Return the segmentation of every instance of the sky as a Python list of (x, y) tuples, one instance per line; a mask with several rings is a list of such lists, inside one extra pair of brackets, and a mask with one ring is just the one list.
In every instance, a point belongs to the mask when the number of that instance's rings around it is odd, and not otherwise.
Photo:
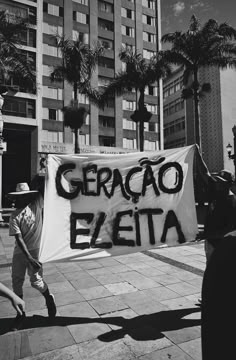
[(193, 14), (197, 16), (200, 20), (202, 24), (211, 18), (216, 20), (220, 23), (226, 22), (236, 28), (236, 0), (161, 0), (162, 33), (162, 35), (170, 32), (179, 31), (185, 31), (188, 27), (190, 19)]

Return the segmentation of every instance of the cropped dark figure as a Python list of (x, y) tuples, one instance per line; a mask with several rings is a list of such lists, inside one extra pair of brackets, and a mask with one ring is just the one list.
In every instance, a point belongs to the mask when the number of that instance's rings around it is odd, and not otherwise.
[(215, 178), (209, 180), (209, 202), (207, 214), (204, 228), (205, 242), (205, 251), (207, 260), (207, 264), (214, 250), (218, 245), (224, 235), (236, 229), (236, 196), (230, 191), (232, 181), (227, 180), (220, 176), (216, 176)]
[(235, 255), (236, 253), (236, 230), (229, 235), (218, 241), (218, 244), (212, 254), (205, 271), (203, 280), (202, 291), (202, 324), (201, 328), (202, 344), (202, 360), (226, 360), (236, 358), (235, 347), (236, 301), (235, 281), (236, 267)]

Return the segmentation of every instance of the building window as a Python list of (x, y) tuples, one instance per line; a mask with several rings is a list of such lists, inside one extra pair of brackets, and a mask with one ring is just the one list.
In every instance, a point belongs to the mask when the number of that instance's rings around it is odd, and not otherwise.
[(175, 113), (184, 109), (184, 100), (182, 99), (178, 99), (174, 101), (173, 101), (166, 105), (165, 104), (163, 114), (164, 112), (164, 117), (166, 117)]
[(98, 21), (98, 27), (103, 30), (110, 31), (112, 31), (113, 33), (114, 29), (114, 23), (110, 21), (102, 19), (99, 18)]
[(43, 12), (48, 13), (48, 3), (47, 2), (43, 2)]
[(62, 56), (60, 49), (54, 46), (49, 45), (44, 43), (43, 46), (43, 54), (46, 55), (57, 57), (61, 58)]
[(121, 10), (121, 16), (125, 18), (128, 18), (134, 20), (134, 11), (130, 9), (127, 9), (122, 7)]
[(63, 35), (63, 30), (62, 26), (51, 25), (47, 23), (43, 23), (43, 33), (51, 35), (55, 35), (57, 34), (61, 36)]
[(156, 34), (154, 34), (147, 32), (143, 32), (143, 40), (147, 42), (154, 43), (156, 43)]
[(134, 111), (136, 108), (136, 102), (134, 101), (123, 100), (122, 102), (122, 106), (123, 110)]
[(143, 6), (153, 10), (155, 10), (156, 6), (155, 5), (155, 1), (157, 0), (142, 0), (142, 4)]
[(145, 93), (146, 95), (157, 96), (157, 86), (149, 86), (145, 88)]
[(35, 100), (29, 99), (19, 98), (7, 96), (6, 95), (4, 105), (3, 114), (11, 116), (23, 117), (28, 118), (35, 118)]
[(128, 36), (131, 37), (135, 38), (134, 37), (135, 35), (134, 28), (128, 26), (122, 25), (121, 28), (122, 35)]
[(148, 49), (143, 49), (143, 58), (150, 60), (155, 54), (155, 52), (154, 51), (146, 50)]
[(135, 45), (133, 45), (126, 43), (122, 43), (122, 48), (127, 50), (130, 51), (135, 52), (136, 48)]
[(99, 1), (98, 3), (98, 7), (99, 11), (102, 11), (108, 13), (113, 13), (114, 11), (113, 5), (107, 2), (103, 1)]
[(104, 48), (108, 50), (113, 50), (114, 48), (114, 42), (115, 41), (106, 39), (100, 38), (99, 37), (99, 41)]
[(133, 150), (137, 149), (137, 144), (136, 139), (133, 139), (123, 138), (123, 148)]
[(102, 146), (115, 147), (115, 139), (114, 137), (110, 137), (106, 136), (108, 137), (103, 136), (99, 136), (99, 145)]
[(125, 118), (123, 118), (123, 129), (132, 130), (136, 130), (136, 123), (133, 121), (129, 120)]
[(147, 108), (148, 111), (155, 115), (157, 115), (157, 105), (151, 104), (145, 104)]
[(99, 76), (98, 79), (98, 87), (103, 87), (109, 85), (110, 81), (110, 78), (104, 77)]
[(63, 98), (63, 89), (50, 87), (46, 86), (43, 86), (43, 97), (57, 100), (62, 100)]
[(154, 27), (156, 26), (156, 19), (154, 17), (144, 14), (142, 15), (143, 23)]
[(88, 24), (89, 22), (89, 15), (76, 11), (73, 11), (73, 20), (80, 23), (84, 24)]
[(76, 30), (72, 30), (72, 39), (75, 41), (80, 41), (84, 43), (85, 44), (89, 44), (89, 34), (87, 33), (83, 33)]
[(99, 116), (99, 126), (107, 128), (115, 128), (115, 119), (113, 117), (103, 116)]
[(114, 59), (112, 59), (104, 57), (100, 57), (98, 61), (98, 65), (105, 68), (114, 69)]
[(83, 5), (88, 6), (88, 0), (74, 0), (72, 1)]
[(55, 109), (50, 109), (49, 107), (48, 112), (49, 121), (50, 120), (57, 120), (57, 110)]
[(169, 84), (165, 84), (163, 91), (163, 94), (164, 98), (165, 98), (178, 91), (182, 89), (183, 85), (183, 76), (180, 77), (173, 81), (168, 83)]
[(34, 29), (27, 29), (27, 30), (22, 32), (20, 35), (22, 45), (33, 47), (35, 48), (36, 46), (36, 30)]
[(158, 143), (157, 141), (153, 141), (145, 140), (144, 143), (144, 150), (147, 151), (153, 151), (158, 150)]
[(165, 137), (183, 130), (185, 130), (185, 117), (180, 117), (182, 118), (179, 118), (170, 122), (164, 126), (164, 133)]

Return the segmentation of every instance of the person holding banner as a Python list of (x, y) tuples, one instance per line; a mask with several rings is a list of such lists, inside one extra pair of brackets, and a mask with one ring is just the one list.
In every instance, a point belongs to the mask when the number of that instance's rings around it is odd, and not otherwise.
[[(16, 187), (16, 191), (8, 194), (9, 197), (14, 200), (16, 209), (11, 215), (9, 223), (9, 236), (15, 236), (16, 242), (13, 255), (12, 266), (12, 281), (13, 291), (21, 298), (23, 298), (23, 286), (26, 270), (30, 278), (31, 286), (37, 289), (45, 297), (49, 317), (55, 317), (56, 313), (56, 307), (53, 295), (49, 292), (49, 288), (43, 279), (43, 275), (42, 264), (38, 261), (38, 257), (42, 230), (42, 220), (43, 198), (39, 191), (30, 189), (27, 183), (18, 183)], [(22, 315), (18, 314), (14, 322), (12, 330), (18, 330), (22, 326), (25, 316), (24, 312)]]

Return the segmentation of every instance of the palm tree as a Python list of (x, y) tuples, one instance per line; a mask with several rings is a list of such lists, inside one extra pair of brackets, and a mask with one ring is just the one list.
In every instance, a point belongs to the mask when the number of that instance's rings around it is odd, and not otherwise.
[[(78, 129), (80, 129), (83, 124), (87, 112), (84, 107), (79, 108), (78, 93), (85, 94), (91, 101), (97, 105), (99, 104), (99, 95), (97, 90), (92, 88), (90, 84), (91, 78), (97, 64), (99, 57), (102, 53), (103, 49), (98, 43), (96, 47), (92, 48), (78, 39), (76, 41), (56, 35), (55, 38), (58, 48), (61, 52), (63, 61), (61, 65), (55, 67), (51, 75), (51, 81), (58, 81), (60, 82), (66, 80), (73, 88), (74, 98), (71, 102), (70, 105), (63, 108), (64, 116), (64, 125), (71, 128), (75, 135), (75, 153), (79, 153), (78, 138)], [(69, 116), (73, 117), (72, 121), (69, 120)], [(76, 116), (78, 120), (76, 124)]]
[(75, 153), (79, 153), (80, 152), (79, 147), (78, 136), (78, 132), (84, 123), (88, 111), (85, 107), (79, 106), (81, 107), (78, 107), (72, 103), (69, 107), (65, 107), (61, 110), (64, 112), (64, 126), (69, 127), (71, 128), (74, 133), (75, 141), (74, 147), (74, 151)]
[(132, 120), (139, 123), (139, 133), (140, 151), (143, 151), (144, 147), (144, 122), (150, 120), (152, 115), (147, 109), (145, 105), (145, 88), (152, 85), (161, 78), (170, 73), (170, 66), (163, 60), (159, 53), (150, 60), (146, 60), (138, 51), (134, 52), (129, 49), (122, 49), (119, 54), (120, 60), (124, 63), (126, 68), (115, 75), (115, 77), (105, 89), (102, 99), (105, 99), (112, 95), (122, 95), (128, 92), (133, 88), (135, 89), (137, 101), (137, 109), (131, 117)]
[(22, 34), (29, 29), (29, 24), (27, 19), (23, 19), (16, 16), (10, 15), (5, 12), (7, 11), (0, 11), (0, 94), (4, 93), (8, 90), (10, 90), (13, 88), (6, 85), (13, 76), (19, 83), (23, 83), (25, 87), (29, 89), (34, 90), (36, 85), (35, 66), (34, 62), (27, 57), (26, 53), (22, 51), (21, 47), (22, 41)]
[[(183, 92), (183, 98), (193, 97), (195, 118), (195, 141), (201, 148), (200, 133), (199, 101), (202, 94), (210, 90), (210, 84), (207, 83), (200, 85), (199, 80), (199, 69), (207, 67), (216, 66), (222, 69), (236, 65), (236, 46), (234, 41), (236, 38), (236, 30), (231, 26), (226, 23), (218, 24), (216, 20), (212, 19), (208, 20), (202, 27), (200, 21), (193, 15), (191, 18), (189, 28), (186, 32), (180, 32), (168, 33), (161, 38), (164, 43), (169, 43), (172, 45), (171, 49), (164, 51), (163, 54), (164, 59), (169, 62), (179, 66), (184, 66), (184, 86), (186, 87)], [(190, 77), (193, 80), (189, 83)]]

